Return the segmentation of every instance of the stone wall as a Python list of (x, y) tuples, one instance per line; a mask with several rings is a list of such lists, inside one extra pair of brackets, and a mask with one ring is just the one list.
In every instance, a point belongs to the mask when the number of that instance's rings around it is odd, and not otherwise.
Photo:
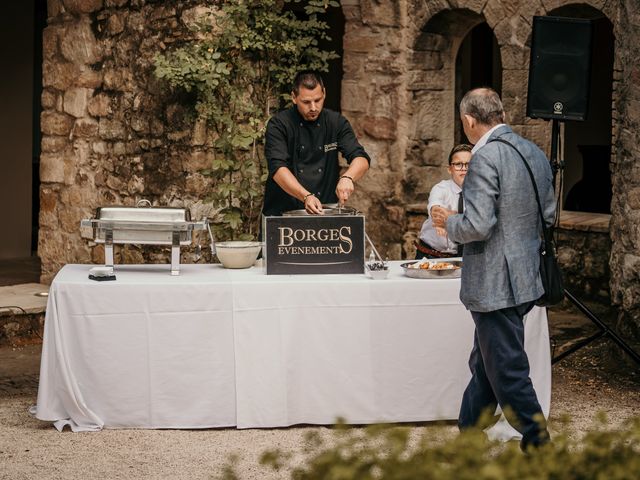
[[(114, 204), (133, 205), (143, 197), (158, 205), (187, 206), (195, 219), (212, 213), (204, 200), (211, 188), (209, 179), (198, 172), (211, 164), (206, 141), (206, 128), (187, 119), (184, 99), (172, 97), (152, 75), (152, 59), (157, 52), (189, 35), (186, 26), (192, 22), (201, 2), (190, 1), (98, 0), (48, 0), (48, 25), (43, 34), (43, 82), (41, 126), (42, 134), (39, 252), (42, 262), (42, 282), (49, 282), (62, 265), (76, 262), (103, 262), (103, 251), (80, 237), (79, 221), (92, 215), (97, 206)], [(116, 250), (118, 262), (141, 262), (144, 258), (167, 261), (167, 253), (162, 249), (128, 247)]]
[(640, 38), (640, 4), (635, 0), (623, 0), (616, 22), (616, 76), (618, 83), (619, 100), (615, 106), (617, 113), (617, 121), (614, 127), (615, 142), (614, 146), (615, 154), (612, 165), (612, 175), (613, 191), (611, 236), (613, 240), (611, 260), (611, 289), (613, 302), (621, 307), (617, 326), (624, 335), (640, 342), (640, 143), (639, 139), (640, 125), (640, 65), (638, 65), (638, 38)]
[[(432, 186), (446, 176), (446, 156), (454, 141), (455, 103), (455, 61), (458, 48), (466, 35), (473, 27), (485, 21), (493, 31), (499, 46), (502, 66), (502, 95), (508, 122), (515, 130), (548, 151), (550, 136), (550, 123), (526, 118), (526, 97), (528, 77), (529, 47), (533, 15), (542, 15), (570, 2), (559, 0), (466, 0), (404, 1), (342, 0), (346, 21), (344, 44), (343, 113), (351, 120), (363, 142), (375, 160), (375, 167), (362, 182), (354, 198), (355, 205), (367, 213), (370, 236), (390, 258), (410, 258), (414, 252), (412, 244), (424, 214), (418, 204), (425, 204)], [(585, 2), (614, 20), (617, 13), (615, 1), (591, 0)]]

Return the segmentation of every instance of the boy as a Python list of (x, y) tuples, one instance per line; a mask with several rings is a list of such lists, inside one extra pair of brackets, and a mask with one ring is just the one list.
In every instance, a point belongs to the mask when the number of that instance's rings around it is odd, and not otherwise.
[(416, 243), (416, 259), (429, 258), (447, 258), (460, 256), (461, 252), (458, 244), (448, 239), (445, 229), (438, 227), (434, 227), (431, 217), (431, 209), (436, 205), (462, 213), (462, 187), (472, 155), (472, 146), (465, 144), (461, 144), (454, 147), (449, 154), (448, 161), (449, 165), (448, 169), (451, 179), (441, 181), (433, 187), (430, 193), (428, 203), (428, 211), (429, 217), (423, 224), (419, 237)]

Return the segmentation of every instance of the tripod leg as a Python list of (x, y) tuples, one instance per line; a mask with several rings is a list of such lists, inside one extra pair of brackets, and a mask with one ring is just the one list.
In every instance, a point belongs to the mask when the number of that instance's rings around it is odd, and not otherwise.
[(636, 363), (640, 365), (640, 355), (636, 352), (615, 332), (606, 324), (603, 322), (571, 293), (566, 288), (564, 291), (566, 297), (584, 314), (594, 323), (599, 327), (601, 331), (576, 345), (553, 360), (554, 363), (565, 357), (569, 354), (585, 346), (594, 340), (603, 336), (608, 336), (626, 352)]

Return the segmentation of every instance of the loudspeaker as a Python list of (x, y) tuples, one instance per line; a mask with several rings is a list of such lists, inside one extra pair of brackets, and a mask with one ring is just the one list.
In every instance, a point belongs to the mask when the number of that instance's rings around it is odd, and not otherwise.
[(593, 26), (591, 20), (571, 18), (546, 16), (535, 16), (533, 22), (527, 103), (527, 116), (534, 118), (565, 120), (585, 120), (587, 116), (590, 82), (592, 39)]

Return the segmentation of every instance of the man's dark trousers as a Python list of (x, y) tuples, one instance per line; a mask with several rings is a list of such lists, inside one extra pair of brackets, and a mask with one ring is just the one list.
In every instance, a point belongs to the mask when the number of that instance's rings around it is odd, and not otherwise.
[(543, 418), (541, 409), (529, 375), (530, 370), (527, 356), (524, 350), (524, 326), (523, 317), (535, 304), (530, 302), (525, 304), (490, 312), (471, 312), (476, 327), (473, 348), (469, 362), (472, 378), (464, 393), (458, 423), (461, 430), (475, 426), (483, 412), (489, 410), (492, 415), (497, 405), (504, 409), (508, 407), (516, 414), (519, 424), (513, 426), (523, 435), (522, 446), (535, 445), (547, 442), (549, 436), (545, 426), (538, 423)]

